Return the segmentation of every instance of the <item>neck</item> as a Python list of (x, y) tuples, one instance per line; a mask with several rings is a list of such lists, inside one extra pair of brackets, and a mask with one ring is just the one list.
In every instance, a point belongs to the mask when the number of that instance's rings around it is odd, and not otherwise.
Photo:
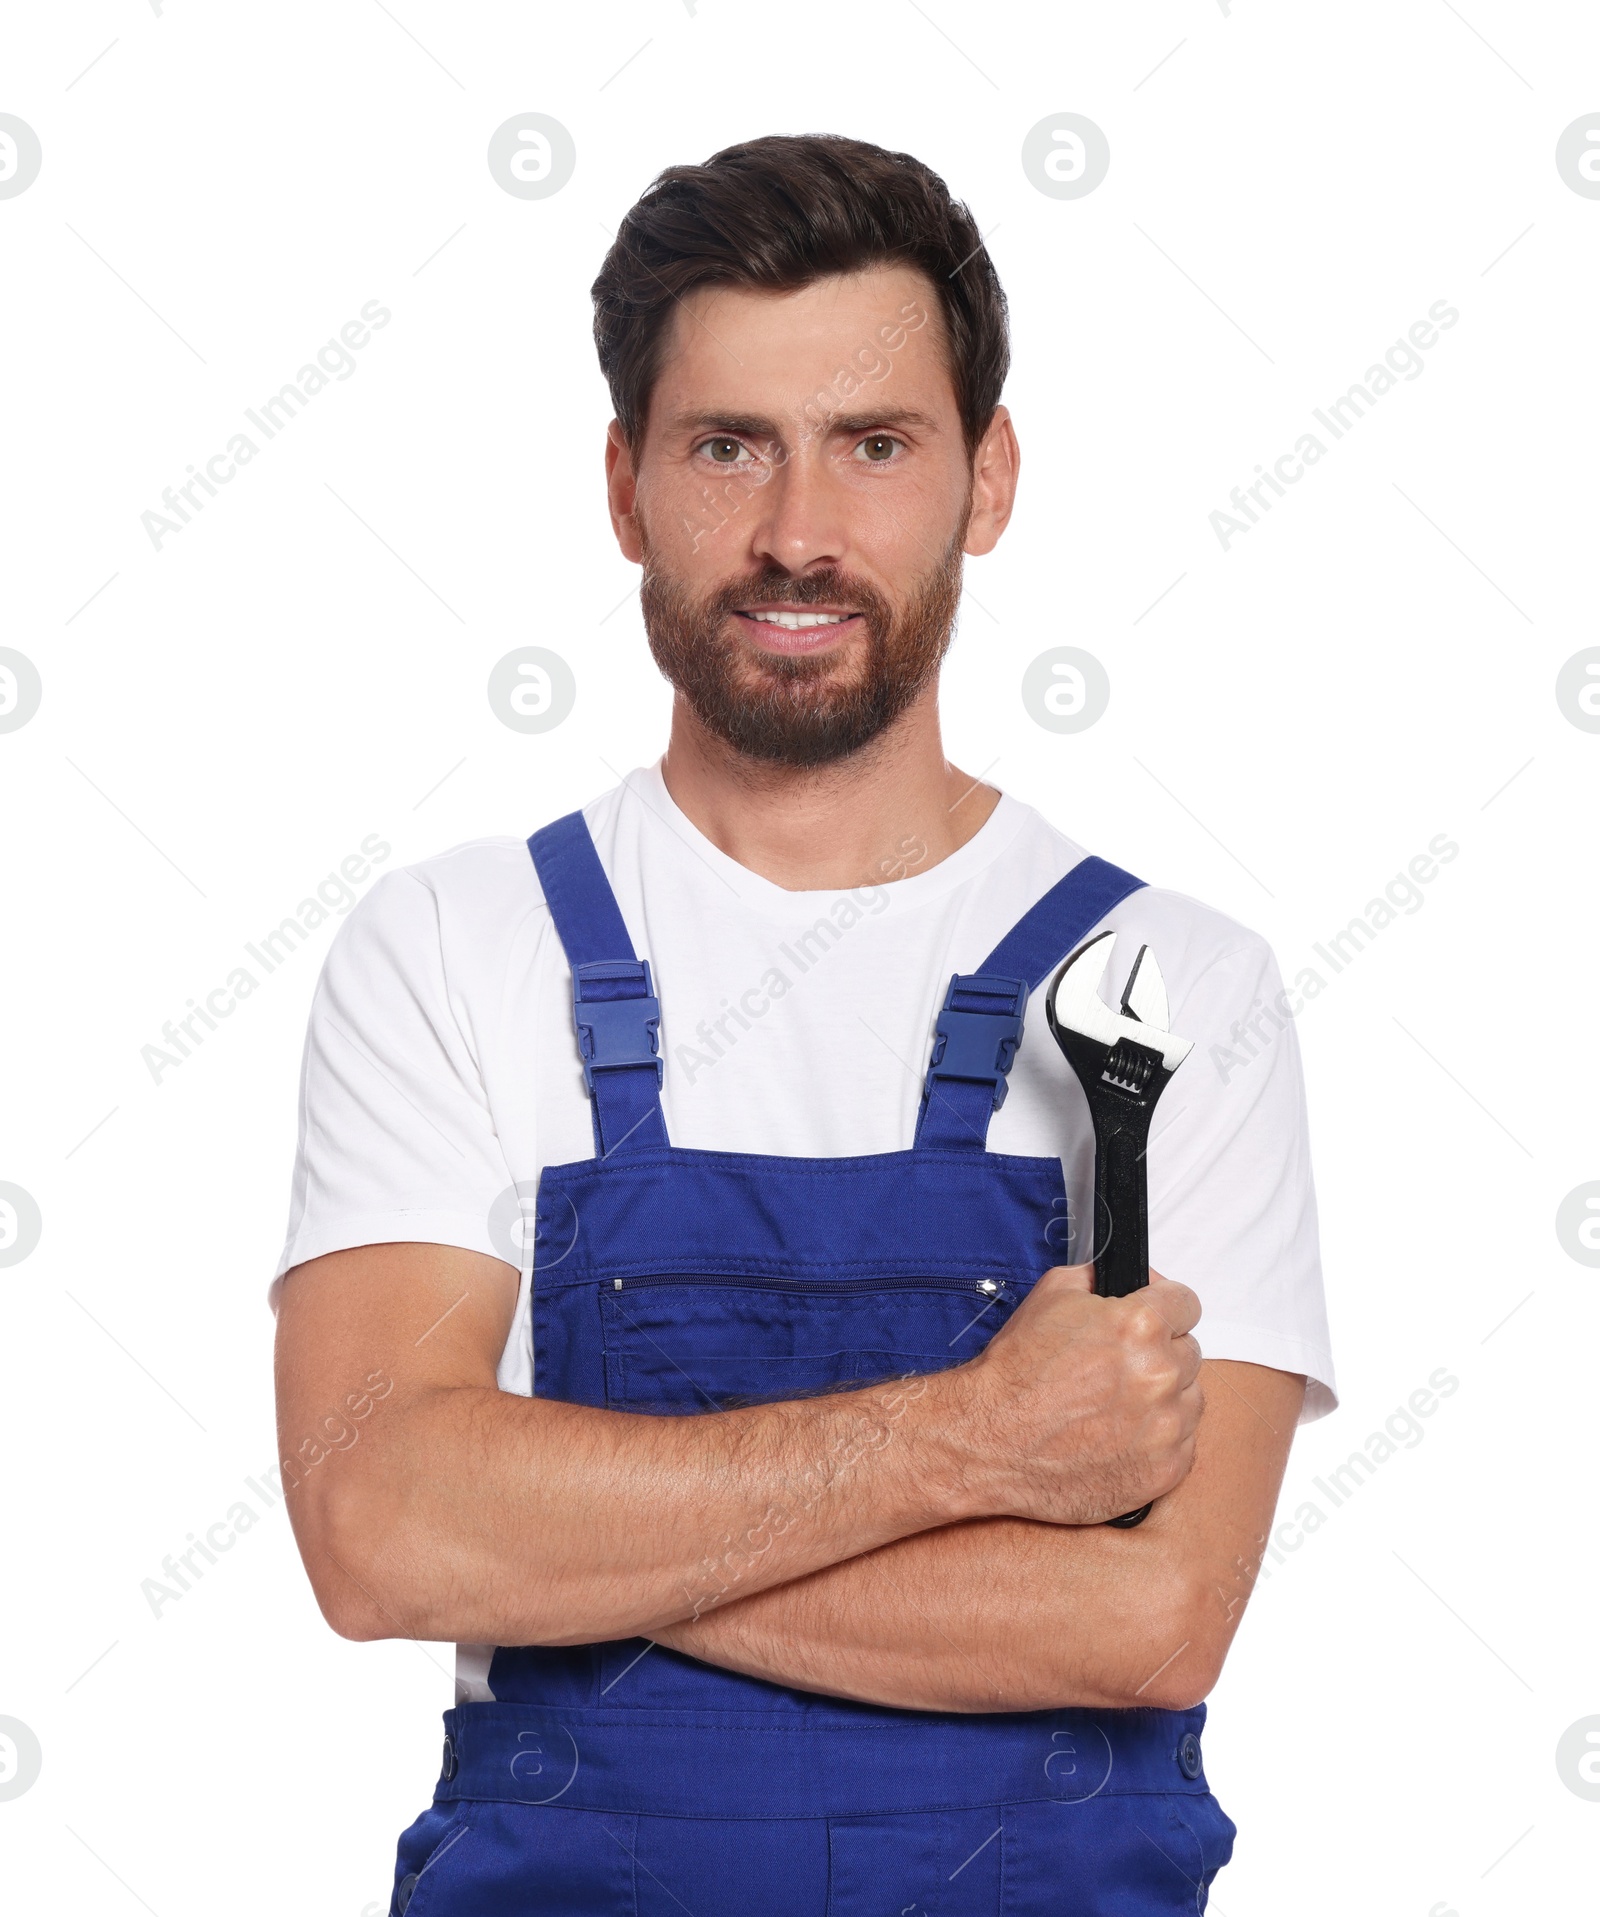
[(845, 761), (822, 767), (789, 767), (750, 760), (707, 731), (678, 695), (662, 775), (674, 802), (704, 836), (736, 862), (786, 890), (820, 890), (886, 883), (937, 864), (973, 837), (992, 813), (1000, 795), (943, 758), (934, 685), (877, 739)]

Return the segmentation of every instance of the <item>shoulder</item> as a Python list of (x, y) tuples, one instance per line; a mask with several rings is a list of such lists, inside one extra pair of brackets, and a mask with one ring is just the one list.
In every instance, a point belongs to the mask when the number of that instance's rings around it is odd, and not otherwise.
[[(1202, 900), (1161, 884), (1159, 873), (1149, 877), (1142, 871), (1137, 875), (1146, 881), (1107, 915), (1107, 923), (1132, 929), (1137, 924), (1159, 925), (1175, 943), (1174, 960), (1184, 956), (1197, 960), (1214, 957), (1233, 949), (1267, 951), (1266, 941), (1257, 932)], [(1126, 864), (1116, 848), (1087, 847), (1060, 830), (1034, 808), (1012, 801), (1022, 816), (1008, 848), (1008, 855), (1037, 867), (1041, 875), (1063, 876), (1092, 853), (1120, 867)]]
[[(1250, 984), (1250, 991), (1259, 990), (1259, 980), (1276, 972), (1272, 948), (1260, 933), (1204, 901), (1159, 883), (1159, 877), (1147, 880), (1106, 914), (1102, 924), (1120, 933), (1108, 978), (1118, 989), (1141, 945), (1148, 943), (1160, 966), (1173, 1007), (1204, 984), (1221, 980)], [(1065, 875), (1090, 854), (1090, 849), (1069, 837), (1032, 808), (1024, 807), (1025, 815), (1008, 851), (1035, 868), (1035, 882), (1042, 887)], [(1117, 865), (1125, 864), (1114, 848), (1097, 854)]]
[(1263, 935), (1217, 909), (1186, 894), (1154, 884), (1146, 884), (1108, 916), (1108, 922), (1154, 949), (1169, 980), (1195, 984), (1213, 971), (1256, 975), (1274, 964), (1271, 946)]
[(473, 839), (397, 869), (389, 878), (393, 881), (408, 881), (442, 903), (470, 910), (514, 901), (522, 905), (543, 905), (543, 896), (526, 842), (506, 834)]
[(537, 940), (549, 924), (549, 912), (524, 840), (495, 835), (469, 841), (393, 870), (378, 880), (345, 918), (328, 957), (334, 966), (377, 962), (402, 972), (436, 964), (454, 954), (502, 952), (526, 936)]

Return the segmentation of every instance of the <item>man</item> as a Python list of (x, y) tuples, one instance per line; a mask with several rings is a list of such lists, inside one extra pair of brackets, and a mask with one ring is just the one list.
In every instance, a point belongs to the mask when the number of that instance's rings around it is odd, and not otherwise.
[[(665, 758), (533, 840), (480, 840), (383, 880), (330, 951), (310, 1021), (293, 1211), (279, 1300), (280, 1429), (295, 1532), (320, 1605), (341, 1635), (461, 1640), (436, 1801), (400, 1840), (394, 1910), (433, 1913), (1157, 1913), (1200, 1908), (1234, 1837), (1200, 1764), (1202, 1711), (1250, 1592), (1296, 1421), (1333, 1404), (1297, 1051), (1290, 1027), (1225, 1074), (1207, 1061), (1279, 988), (1262, 941), (1191, 899), (1141, 886), (942, 757), (935, 701), (966, 555), (992, 551), (1011, 513), (1020, 455), (1000, 391), (1008, 359), (1004, 299), (971, 217), (921, 163), (859, 142), (764, 138), (663, 174), (625, 219), (595, 287), (597, 343), (616, 409), (605, 449), (610, 513), (623, 554), (639, 564), (649, 645), (676, 694)], [(1091, 1132), (1081, 1092), (1032, 1003), (1013, 1064), (963, 1082), (927, 1069), (935, 1022), (1015, 1034), (982, 996), (1000, 976), (1023, 995), (1096, 925), (1117, 930), (1112, 990), (1148, 941), (1194, 1053), (1162, 1103), (1148, 1153), (1153, 1257), (1172, 1275), (1125, 1299), (1092, 1293)], [(350, 1393), (366, 1439), (336, 1452), (301, 1442)], [(536, 1186), (527, 1255), (512, 1229)], [(1138, 1529), (1106, 1522), (1155, 1500)]]

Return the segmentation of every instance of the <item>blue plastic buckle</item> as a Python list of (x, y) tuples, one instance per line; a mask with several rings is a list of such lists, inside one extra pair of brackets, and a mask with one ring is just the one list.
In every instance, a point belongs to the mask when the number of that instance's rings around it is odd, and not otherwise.
[[(992, 1088), (992, 1110), (998, 1111), (1005, 1101), (1009, 1071), (1022, 1036), (1024, 1013), (1030, 989), (1027, 981), (982, 975), (954, 975), (935, 1027), (935, 1038), (928, 1076), (929, 1093), (935, 1078), (989, 1083)], [(956, 1003), (958, 993), (970, 1003), (960, 1007)], [(972, 1005), (972, 1000), (989, 1000), (988, 1004)]]
[(653, 1066), (658, 1086), (663, 1082), (664, 1062), (659, 1053), (659, 1000), (654, 996), (648, 960), (586, 962), (573, 968), (574, 1014), (586, 1089), (593, 1097), (596, 1071)]

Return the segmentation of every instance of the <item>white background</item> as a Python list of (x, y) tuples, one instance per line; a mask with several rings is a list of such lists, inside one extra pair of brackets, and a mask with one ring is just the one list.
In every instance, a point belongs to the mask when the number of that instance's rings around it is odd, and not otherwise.
[[(1039, 807), (1082, 843), (1264, 931), (1289, 977), (1442, 831), (1461, 855), (1301, 1016), (1342, 1411), (1299, 1438), (1285, 1490), (1291, 1508), (1442, 1364), (1460, 1391), (1261, 1587), (1213, 1706), (1207, 1768), (1242, 1837), (1212, 1905), (1230, 1917), (1589, 1909), (1600, 1809), (1562, 1784), (1556, 1740), (1600, 1707), (1590, 1455), (1599, 1276), (1557, 1242), (1557, 1204), (1600, 1172), (1592, 1112), (1596, 736), (1557, 707), (1559, 666), (1594, 643), (1596, 201), (1557, 174), (1557, 135), (1600, 104), (1600, 21), (1578, 5), (1162, 0), (1127, 10), (629, 0), (598, 10), (364, 0), (251, 8), (90, 0), (15, 11), (4, 28), (0, 104), (39, 133), (44, 169), (0, 210), (7, 606), (0, 638), (39, 667), (43, 707), (0, 743), (7, 938), (0, 1173), (42, 1207), (39, 1249), (0, 1274), (8, 1566), (0, 1707), (41, 1741), (39, 1782), (0, 1807), (9, 1902), (25, 1909), (185, 1916), (384, 1908), (396, 1834), (429, 1797), (451, 1677), (444, 1647), (341, 1642), (321, 1623), (279, 1507), (156, 1619), (139, 1588), (274, 1460), (266, 1282), (285, 1222), (301, 1032), (328, 926), (159, 1085), (139, 1054), (372, 832), (403, 862), (484, 833), (525, 832), (657, 755), (668, 710), (603, 513), (600, 452), (608, 405), (591, 346), (588, 288), (618, 219), (659, 168), (767, 131), (837, 130), (916, 152), (974, 208), (1012, 302), (1023, 495), (1000, 551), (973, 565), (945, 699), (950, 757)], [(155, 551), (139, 518), (372, 299), (394, 319), (192, 524)], [(1441, 298), (1461, 319), (1259, 526), (1224, 552), (1207, 519)], [(530, 642), (561, 651), (579, 683), (573, 716), (543, 737), (510, 731), (484, 695), (491, 666)], [(1027, 663), (1063, 642), (1092, 650), (1111, 674), (1110, 710), (1080, 736), (1045, 732), (1019, 700)], [(489, 134), (521, 111), (553, 114), (577, 141), (576, 175), (550, 199), (511, 198), (486, 167)], [(1022, 172), (1023, 135), (1058, 111), (1088, 114), (1110, 138), (1110, 176), (1087, 198), (1049, 199)]]

